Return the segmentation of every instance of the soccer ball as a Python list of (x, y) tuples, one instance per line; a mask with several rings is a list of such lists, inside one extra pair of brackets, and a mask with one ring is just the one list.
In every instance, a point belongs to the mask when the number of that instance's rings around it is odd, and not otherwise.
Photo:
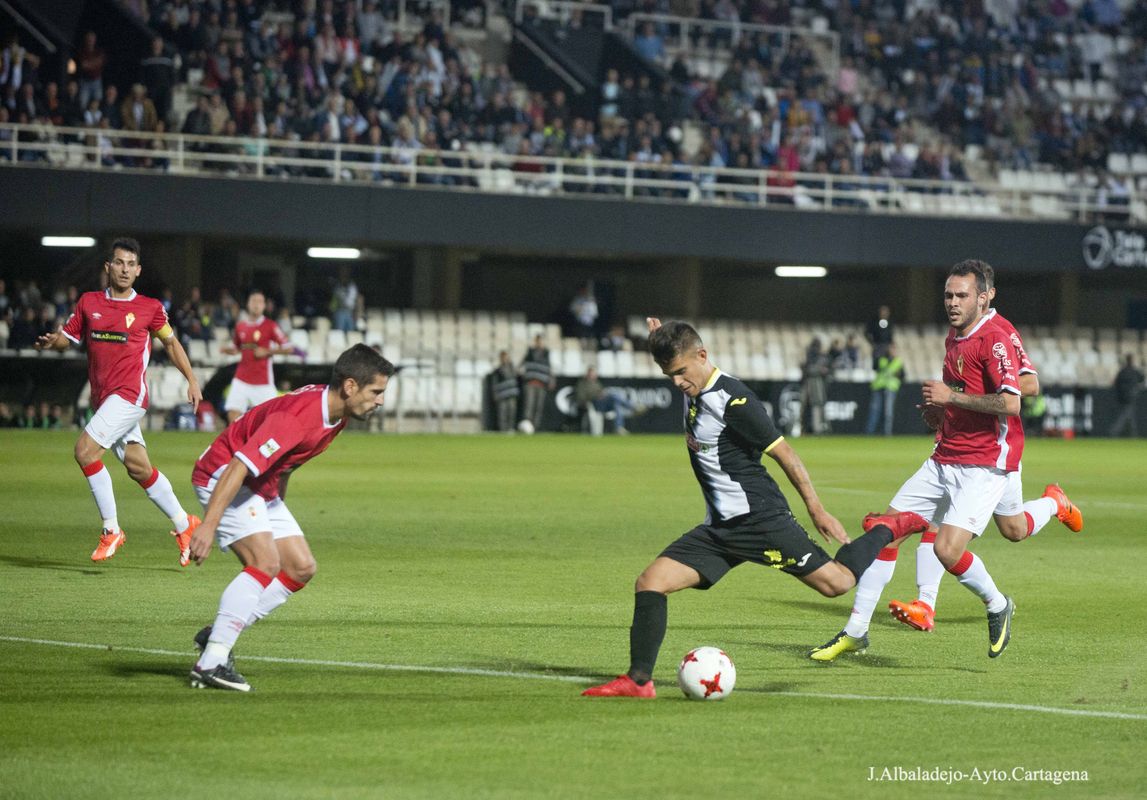
[(529, 419), (523, 419), (518, 424), (518, 430), (525, 435), (531, 435), (536, 432), (534, 426)]
[(702, 646), (689, 651), (682, 660), (678, 668), (678, 684), (686, 697), (692, 700), (721, 700), (730, 694), (734, 688), (736, 677), (736, 669), (730, 657), (720, 648), (709, 646)]

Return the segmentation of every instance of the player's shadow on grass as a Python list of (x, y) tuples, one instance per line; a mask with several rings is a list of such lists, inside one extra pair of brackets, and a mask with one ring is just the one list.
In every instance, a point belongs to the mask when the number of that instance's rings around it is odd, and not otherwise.
[(550, 663), (522, 661), (516, 660), (512, 662), (472, 662), (469, 666), (476, 668), (519, 673), (535, 673), (579, 677), (591, 679), (611, 679), (617, 677), (616, 672), (603, 672), (596, 668), (572, 666), (563, 666)]
[(49, 569), (76, 572), (86, 575), (103, 575), (112, 569), (125, 570), (171, 572), (179, 572), (183, 570), (173, 567), (147, 566), (118, 563), (106, 568), (99, 568), (80, 563), (63, 562), (37, 558), (4, 555), (0, 555), (0, 563), (4, 563), (18, 567), (34, 569)]
[(843, 614), (846, 618), (850, 608), (840, 605), (834, 605), (830, 599), (826, 598), (822, 600), (791, 600), (783, 599), (769, 600), (768, 605), (784, 605), (791, 608), (814, 613), (822, 616), (840, 619)]
[(194, 653), (188, 653), (186, 664), (173, 663), (170, 659), (163, 661), (146, 661), (134, 660), (107, 664), (105, 669), (111, 676), (119, 678), (131, 678), (139, 676), (155, 676), (176, 679), (183, 683), (187, 683), (189, 672), (195, 658)]
[(69, 563), (36, 558), (0, 555), (0, 562), (13, 566), (32, 569), (50, 569), (63, 571), (76, 572), (86, 575), (101, 575), (105, 571), (90, 567)]

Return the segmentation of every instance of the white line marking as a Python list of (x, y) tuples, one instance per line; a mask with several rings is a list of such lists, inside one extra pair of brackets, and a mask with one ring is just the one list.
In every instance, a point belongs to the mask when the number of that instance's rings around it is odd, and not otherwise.
[[(867, 695), (787, 691), (765, 691), (765, 695), (817, 699), (912, 703), (957, 706), (1001, 710), (1008, 710), (1111, 719), (1147, 721), (1147, 715), (1112, 711), (1076, 709), (985, 701), (897, 696), (871, 696)], [(367, 670), (466, 675), (544, 680), (584, 684), (598, 680), (594, 677), (484, 669), (480, 668), (382, 664), (378, 663), (245, 655), (242, 660), (270, 663), (336, 667)], [(35, 638), (0, 635), (0, 641), (77, 649), (187, 657), (192, 655), (187, 651), (51, 640)]]
[(1027, 711), (1064, 715), (1133, 720), (1147, 720), (1147, 714), (1137, 714), (1121, 712), (1063, 708), (1021, 704), (967, 700), (898, 696), (875, 696), (848, 694), (814, 693), (783, 691), (773, 691), (765, 693), (770, 695), (800, 697), (809, 697), (821, 699), (890, 702), (904, 702), (939, 705), (959, 706), (992, 709)]
[[(399, 665), (375, 663), (247, 655), (243, 654), (242, 660), (273, 663), (336, 667), (372, 670), (469, 675), (547, 680), (577, 683), (590, 683), (596, 679), (590, 677), (495, 670), (464, 667), (443, 667), (412, 665)], [(51, 640), (9, 636), (0, 636), (1, 641), (80, 649), (127, 652), (144, 654), (177, 656), (191, 658), (191, 653), (185, 651)]]

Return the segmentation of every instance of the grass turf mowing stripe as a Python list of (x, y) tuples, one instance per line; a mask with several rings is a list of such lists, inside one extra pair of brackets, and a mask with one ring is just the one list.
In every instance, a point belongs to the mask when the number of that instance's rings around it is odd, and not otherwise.
[[(1147, 721), (1147, 714), (1067, 708), (985, 701), (901, 696), (871, 696), (867, 695), (763, 690), (766, 695), (817, 699), (914, 703), (1018, 711), (1110, 719)], [(585, 684), (594, 682), (595, 677), (493, 670), (479, 668), (381, 664), (379, 663), (244, 655), (244, 660), (271, 663), (337, 667), (355, 669), (533, 679)], [(77, 649), (113, 651), (186, 657), (188, 652), (163, 649), (63, 641), (0, 635), (0, 641)]]

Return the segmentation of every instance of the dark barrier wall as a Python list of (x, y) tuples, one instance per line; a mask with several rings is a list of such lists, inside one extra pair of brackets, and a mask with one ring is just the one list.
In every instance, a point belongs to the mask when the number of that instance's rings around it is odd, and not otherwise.
[(283, 240), (306, 243), (393, 246), (452, 246), (510, 252), (615, 257), (628, 255), (667, 258), (696, 257), (752, 262), (891, 267), (946, 266), (973, 253), (1000, 269), (1026, 271), (1085, 270), (1081, 244), (1090, 228), (1076, 225), (992, 221), (684, 205), (653, 202), (487, 195), (467, 192), (336, 185), (295, 180), (288, 182), (70, 171), (34, 168), (0, 168), (0, 229), (38, 231), (67, 224), (70, 232), (96, 234), (127, 231)]
[[(44, 400), (70, 405), (75, 403), (87, 380), (87, 360), (83, 358), (0, 356), (0, 402), (18, 405)], [(1043, 388), (1047, 404), (1046, 427), (1082, 435), (1106, 435), (1119, 410), (1113, 390), (1053, 386)], [(682, 395), (665, 379), (601, 379), (604, 386), (620, 388), (634, 405), (646, 406), (646, 412), (632, 419), (627, 427), (634, 432), (682, 433)], [(867, 417), (870, 391), (865, 384), (830, 382), (826, 411), (833, 433), (862, 434)], [(788, 434), (800, 410), (798, 383), (748, 381), (778, 425)], [(548, 431), (570, 429), (574, 378), (558, 378), (558, 390), (549, 394), (542, 429)], [(894, 433), (927, 435), (915, 406), (920, 397), (920, 384), (906, 384), (897, 396)], [(326, 383), (330, 377), (330, 365), (276, 364), (276, 377), (295, 387), (308, 383)], [(204, 388), (207, 399), (218, 404), (233, 372), (233, 366), (222, 367)], [(1138, 403), (1137, 416), (1139, 430), (1147, 435), (1147, 401)], [(485, 427), (492, 428), (492, 411), (484, 409)]]

